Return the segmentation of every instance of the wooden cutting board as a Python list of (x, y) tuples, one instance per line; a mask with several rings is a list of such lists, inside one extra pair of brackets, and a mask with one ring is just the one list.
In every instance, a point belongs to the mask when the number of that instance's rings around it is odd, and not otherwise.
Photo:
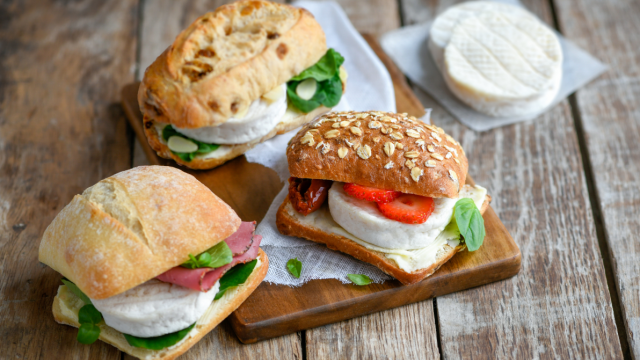
[[(491, 207), (484, 214), (486, 234), (483, 246), (473, 253), (466, 251), (458, 253), (431, 276), (420, 283), (404, 286), (395, 280), (366, 286), (346, 285), (337, 280), (314, 280), (298, 288), (264, 283), (230, 316), (230, 322), (240, 341), (250, 343), (344, 320), (367, 314), (392, 308), (505, 279), (516, 275), (520, 269), (521, 257), (520, 250)], [(274, 171), (261, 165), (248, 162), (243, 155), (213, 170), (199, 171), (178, 167), (193, 175), (233, 208), (244, 221), (261, 220), (266, 213), (273, 199), (284, 185)], [(405, 112), (418, 117), (424, 115), (424, 109), (406, 82), (404, 76), (382, 50), (374, 38), (365, 35), (365, 38), (390, 72), (393, 81), (398, 112)], [(160, 158), (148, 145), (143, 131), (142, 118), (137, 101), (138, 82), (127, 86), (122, 91), (122, 103), (128, 118), (151, 164), (158, 165), (178, 166), (172, 161)], [(474, 183), (468, 176), (467, 183)]]

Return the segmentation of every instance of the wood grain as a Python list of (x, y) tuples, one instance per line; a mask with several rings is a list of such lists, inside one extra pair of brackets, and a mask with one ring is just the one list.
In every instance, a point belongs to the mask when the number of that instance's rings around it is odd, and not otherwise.
[[(437, 298), (437, 310), (442, 354), (444, 358), (551, 358), (622, 358), (597, 240), (575, 131), (568, 102), (563, 102), (535, 120), (480, 133), (473, 132), (455, 120), (427, 95), (418, 91), (424, 104), (434, 108), (432, 119), (461, 142), (469, 158), (470, 174), (494, 196), (492, 205), (522, 249), (523, 260), (520, 275), (505, 281)], [(404, 18), (416, 22), (427, 21), (453, 2), (412, 1), (403, 1)], [(547, 2), (525, 1), (526, 5), (543, 19), (550, 20)]]
[(80, 345), (76, 340), (77, 329), (57, 324), (53, 319), (51, 307), (61, 276), (37, 261), (38, 246), (43, 232), (53, 218), (74, 196), (103, 178), (130, 167), (130, 149), (126, 121), (118, 103), (120, 88), (134, 79), (137, 15), (138, 4), (136, 0), (70, 2), (48, 1), (3, 2), (0, 6), (0, 185), (0, 334), (0, 357), (27, 359), (120, 359), (120, 353), (112, 346), (99, 342), (91, 346)]
[(313, 329), (306, 331), (307, 359), (411, 359), (440, 359), (437, 341), (437, 337), (433, 313), (433, 301), (425, 301), (341, 322)]
[(638, 216), (640, 212), (640, 193), (637, 188), (640, 183), (640, 148), (638, 144), (640, 133), (640, 38), (640, 3), (627, 1), (556, 1), (558, 21), (563, 34), (610, 66), (608, 72), (575, 94), (575, 104), (584, 136), (591, 173), (595, 186), (595, 197), (599, 204), (596, 215), (601, 215), (604, 226), (604, 237), (607, 244), (618, 294), (620, 299), (623, 321), (631, 355), (636, 359), (640, 359), (640, 242), (637, 238), (640, 231)]

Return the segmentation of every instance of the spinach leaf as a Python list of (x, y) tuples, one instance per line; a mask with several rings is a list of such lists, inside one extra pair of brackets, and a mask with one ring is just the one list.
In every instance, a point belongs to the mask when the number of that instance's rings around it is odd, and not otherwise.
[(312, 66), (306, 69), (301, 73), (290, 80), (297, 81), (312, 78), (319, 82), (333, 78), (335, 74), (339, 71), (340, 66), (344, 63), (344, 58), (338, 52), (331, 48), (330, 48), (321, 59)]
[(460, 233), (464, 238), (464, 240), (469, 251), (475, 251), (482, 245), (485, 235), (485, 230), (484, 221), (481, 214), (472, 199), (468, 198), (464, 198), (457, 201), (454, 207), (454, 214), (455, 222)]
[(371, 283), (371, 279), (368, 276), (360, 274), (347, 274), (348, 278), (355, 284), (361, 286), (367, 285)]
[(291, 81), (287, 83), (287, 93), (289, 100), (293, 106), (304, 113), (308, 113), (320, 106), (332, 107), (338, 104), (342, 96), (342, 82), (338, 73), (334, 77), (326, 81), (318, 82), (318, 86), (316, 92), (312, 98), (308, 100), (305, 100), (299, 97), (296, 92), (296, 88), (301, 81)]
[(78, 315), (80, 326), (78, 331), (77, 338), (78, 342), (85, 344), (91, 344), (96, 341), (99, 337), (100, 333), (100, 329), (97, 325), (103, 320), (101, 313), (91, 304), (85, 304), (80, 310)]
[(221, 145), (215, 144), (211, 144), (202, 142), (188, 137), (184, 135), (177, 132), (171, 125), (168, 125), (163, 128), (162, 133), (162, 138), (166, 141), (173, 136), (178, 136), (193, 142), (198, 145), (198, 150), (190, 153), (171, 152), (181, 158), (184, 161), (189, 162), (193, 160), (197, 154), (203, 154), (211, 152), (217, 149)]
[[(328, 107), (332, 107), (338, 104), (343, 93), (342, 88), (342, 82), (340, 78), (340, 66), (344, 63), (344, 59), (339, 53), (330, 48), (325, 55), (315, 64), (290, 80), (287, 84), (287, 93), (290, 103), (296, 108), (304, 113), (308, 113), (322, 105)], [(311, 99), (305, 100), (299, 97), (296, 92), (297, 87), (299, 83), (308, 78), (314, 78), (317, 82), (317, 88), (315, 94)]]
[(97, 325), (89, 323), (84, 323), (79, 326), (77, 337), (77, 341), (83, 344), (87, 344), (88, 345), (94, 343), (99, 337), (100, 333), (100, 329)]
[(199, 255), (195, 257), (189, 253), (190, 260), (182, 264), (181, 266), (186, 268), (193, 269), (205, 267), (214, 268), (220, 267), (230, 263), (233, 258), (233, 254), (226, 242), (222, 241)]
[(240, 264), (235, 266), (225, 273), (220, 280), (220, 287), (218, 292), (215, 297), (215, 301), (216, 300), (220, 299), (228, 289), (242, 284), (246, 281), (253, 271), (257, 263), (257, 259), (244, 264)]
[(73, 293), (78, 297), (86, 304), (92, 304), (91, 300), (77, 287), (77, 285), (65, 278), (61, 279), (61, 280), (66, 287)]
[(302, 263), (296, 258), (288, 260), (288, 261), (286, 265), (288, 270), (294, 277), (299, 278), (300, 278), (301, 273)]
[(188, 328), (172, 333), (155, 337), (144, 338), (138, 337), (132, 335), (124, 334), (127, 341), (131, 346), (153, 350), (161, 350), (176, 344), (181, 340), (193, 329), (196, 324), (195, 323), (188, 327)]

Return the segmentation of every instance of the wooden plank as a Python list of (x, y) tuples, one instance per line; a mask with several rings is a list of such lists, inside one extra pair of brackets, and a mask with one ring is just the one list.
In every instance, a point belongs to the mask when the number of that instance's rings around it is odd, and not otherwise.
[(640, 66), (638, 52), (640, 45), (640, 6), (639, 2), (619, 1), (606, 2), (585, 0), (575, 1), (562, 1), (556, 1), (557, 15), (561, 30), (567, 37), (611, 66), (608, 72), (586, 87), (577, 92), (575, 105), (579, 114), (580, 125), (583, 131), (591, 173), (595, 184), (596, 199), (600, 202), (595, 215), (602, 216), (604, 232), (621, 307), (625, 333), (631, 353), (636, 359), (640, 359), (640, 243), (637, 239), (640, 227), (637, 217), (640, 212), (640, 194), (637, 189), (640, 182), (640, 148), (637, 143), (640, 136)]
[[(250, 343), (264, 339), (335, 322), (374, 312), (388, 309), (513, 276), (520, 268), (520, 251), (490, 207), (484, 215), (487, 232), (487, 238), (481, 250), (474, 253), (463, 252), (444, 265), (437, 273), (424, 281), (410, 286), (402, 286), (396, 281), (362, 287), (342, 284), (335, 280), (317, 280), (298, 288), (262, 284), (240, 308), (231, 315), (231, 323), (241, 341)], [(271, 170), (247, 162), (241, 157), (215, 169), (206, 171), (188, 171), (226, 201), (246, 220), (260, 219), (282, 185)], [(396, 89), (406, 88), (396, 93), (398, 111), (422, 116), (424, 110), (409, 88), (398, 70), (393, 68), (393, 64), (377, 45), (373, 47), (389, 66)], [(141, 115), (138, 109), (136, 95), (137, 83), (123, 89), (123, 103), (133, 128), (140, 139), (144, 140)], [(161, 160), (152, 150), (146, 149), (152, 163), (178, 166), (171, 161)], [(257, 184), (252, 180), (260, 169), (265, 169), (263, 180)], [(277, 305), (265, 308), (265, 303)], [(375, 41), (371, 36), (368, 41)]]
[[(218, 0), (196, 0), (181, 2), (170, 0), (148, 0), (143, 2), (140, 48), (139, 80), (141, 79), (145, 69), (170, 45), (178, 34), (200, 16), (230, 1)], [(247, 220), (261, 220), (267, 210), (271, 199), (278, 193), (282, 186), (276, 174), (261, 165), (249, 163), (242, 157), (231, 161), (228, 165), (209, 174), (209, 183), (216, 189), (216, 193), (226, 202), (238, 210), (237, 204), (251, 201), (262, 206), (247, 207), (237, 213), (241, 218)], [(216, 353), (216, 358), (243, 359), (259, 358), (300, 359), (302, 351), (299, 335), (293, 334), (247, 346), (241, 345), (227, 324), (216, 328), (181, 358), (192, 359), (208, 358)], [(216, 180), (222, 178), (227, 179), (233, 173), (246, 180), (258, 178), (265, 179), (264, 186), (255, 186), (249, 181), (236, 183), (246, 190), (241, 192), (230, 192), (224, 184)], [(150, 150), (145, 140), (143, 146), (139, 142), (134, 153), (135, 165), (145, 164), (144, 157), (140, 155), (142, 149)], [(163, 159), (151, 163), (164, 165), (170, 162)], [(129, 90), (135, 93), (136, 87)]]
[[(469, 159), (471, 173), (479, 184), (486, 186), (493, 197), (493, 206), (522, 249), (523, 259), (520, 275), (506, 281), (437, 298), (437, 305), (441, 350), (444, 358), (618, 358), (622, 357), (602, 262), (600, 255), (577, 141), (569, 106), (565, 101), (535, 120), (480, 133), (473, 132), (455, 120), (427, 95), (418, 91), (424, 104), (434, 108), (432, 118), (462, 143)], [(415, 22), (427, 21), (453, 2), (432, 2), (405, 0), (402, 4), (405, 18)], [(524, 1), (529, 8), (548, 22), (550, 12), (547, 2)]]
[(424, 301), (385, 311), (313, 329), (306, 331), (307, 359), (329, 359), (333, 358), (348, 359), (441, 359), (438, 349), (436, 329), (433, 314), (433, 301)]
[(0, 317), (2, 324), (0, 328), (0, 357), (27, 359), (121, 359), (118, 349), (101, 342), (86, 347), (76, 341), (77, 329), (55, 323), (51, 311), (53, 298), (60, 283), (60, 275), (37, 261), (39, 243), (43, 232), (53, 218), (74, 196), (103, 178), (130, 167), (130, 149), (126, 121), (118, 103), (120, 87), (134, 79), (135, 54), (138, 4), (136, 0), (108, 1), (95, 0), (85, 2), (29, 1), (0, 4), (0, 118), (0, 254)]

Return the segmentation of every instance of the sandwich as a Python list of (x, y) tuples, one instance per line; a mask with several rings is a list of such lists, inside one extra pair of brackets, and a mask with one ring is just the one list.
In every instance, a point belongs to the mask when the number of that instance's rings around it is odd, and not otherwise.
[(275, 136), (292, 130), (328, 111), (339, 103), (346, 86), (347, 73), (342, 65), (345, 60), (336, 50), (327, 48), (324, 32), (313, 16), (306, 10), (287, 5), (261, 0), (243, 0), (223, 6), (199, 18), (177, 36), (174, 42), (146, 69), (138, 94), (138, 99), (143, 118), (145, 133), (151, 147), (161, 156), (193, 169), (210, 169), (243, 154), (255, 146)]
[(485, 232), (482, 214), (487, 208), (491, 198), (483, 187), (465, 184), (468, 162), (461, 145), (439, 127), (430, 125), (404, 114), (371, 111), (329, 113), (304, 126), (290, 142), (286, 152), (290, 174), (288, 195), (278, 209), (276, 217), (277, 228), (282, 234), (300, 237), (325, 245), (331, 249), (340, 251), (377, 267), (406, 285), (418, 282), (431, 275), (456, 253), (467, 248), (471, 251), (478, 249), (484, 240)]
[(90, 344), (99, 339), (116, 347), (124, 352), (141, 359), (173, 359), (188, 350), (239, 306), (256, 288), (266, 275), (269, 263), (266, 254), (259, 248), (261, 237), (254, 234), (256, 222), (242, 222), (232, 209), (192, 176), (172, 167), (146, 166), (124, 171), (99, 182), (75, 197), (55, 218), (47, 228), (40, 243), (39, 260), (61, 274), (63, 278), (53, 302), (53, 314), (56, 322), (79, 328), (77, 338), (80, 343)]

